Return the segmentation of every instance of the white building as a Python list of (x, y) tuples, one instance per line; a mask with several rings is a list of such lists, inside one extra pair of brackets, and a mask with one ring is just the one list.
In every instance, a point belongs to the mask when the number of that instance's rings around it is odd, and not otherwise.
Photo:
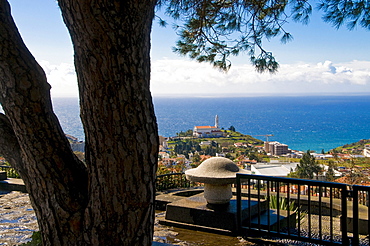
[(294, 171), (298, 163), (283, 163), (285, 164), (277, 163), (259, 163), (251, 165), (251, 170), (252, 174), (269, 176), (282, 177), (286, 177), (292, 170)]
[(216, 115), (215, 120), (215, 126), (195, 126), (193, 130), (193, 136), (198, 138), (213, 137), (222, 137), (223, 135), (223, 133), (219, 127), (218, 119), (218, 115)]
[(370, 144), (366, 144), (364, 147), (363, 154), (364, 157), (370, 157)]
[(223, 132), (218, 128), (214, 126), (195, 126), (193, 130), (193, 136), (196, 137), (200, 138), (211, 137), (219, 137), (223, 136)]

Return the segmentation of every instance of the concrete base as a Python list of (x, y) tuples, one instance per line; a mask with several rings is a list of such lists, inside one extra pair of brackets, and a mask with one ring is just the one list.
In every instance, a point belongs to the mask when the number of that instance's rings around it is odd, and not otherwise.
[[(358, 225), (358, 233), (361, 235), (367, 235), (369, 234), (368, 225), (368, 220), (359, 218)], [(347, 231), (353, 233), (353, 226), (354, 222), (353, 218), (349, 217), (347, 217)]]
[[(286, 227), (295, 228), (296, 226), (296, 213), (294, 212), (290, 212), (288, 217), (288, 211), (284, 210), (280, 210), (279, 213), (279, 217), (276, 209), (269, 209), (271, 210), (264, 211), (261, 215), (258, 222), (258, 217), (254, 217), (250, 222), (251, 223), (251, 227), (258, 227), (262, 228), (260, 229), (277, 231), (278, 229), (278, 224), (280, 228), (288, 228)], [(249, 226), (248, 222), (244, 221), (245, 225)]]
[(27, 192), (27, 190), (22, 179), (8, 178), (8, 179), (0, 181), (0, 190), (3, 191), (14, 191)]
[[(202, 193), (197, 195), (174, 202), (167, 205), (166, 215), (165, 220), (172, 221), (206, 227), (215, 228), (232, 231), (236, 231), (237, 213), (237, 208), (236, 199), (231, 199), (229, 204), (221, 205), (209, 205), (203, 195)], [(267, 202), (258, 202), (251, 199), (249, 207), (249, 202), (243, 202), (242, 213), (242, 219), (245, 220), (254, 216), (260, 211), (265, 211), (267, 208)]]
[(0, 171), (0, 180), (3, 180), (7, 179), (7, 173), (4, 171)]

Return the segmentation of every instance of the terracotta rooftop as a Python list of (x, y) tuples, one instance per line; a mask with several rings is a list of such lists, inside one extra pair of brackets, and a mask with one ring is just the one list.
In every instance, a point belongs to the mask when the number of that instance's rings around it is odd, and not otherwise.
[(217, 128), (214, 126), (194, 126), (197, 128)]

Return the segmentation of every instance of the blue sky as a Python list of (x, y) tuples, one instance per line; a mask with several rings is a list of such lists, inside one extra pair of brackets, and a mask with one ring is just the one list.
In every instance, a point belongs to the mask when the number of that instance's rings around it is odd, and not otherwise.
[[(351, 32), (344, 28), (337, 30), (321, 20), (320, 14), (315, 11), (312, 16), (309, 24), (289, 23), (284, 28), (293, 35), (294, 41), (282, 45), (278, 39), (265, 43), (265, 47), (273, 53), (280, 64), (279, 72), (273, 75), (269, 74), (258, 74), (250, 64), (247, 55), (241, 55), (232, 59), (232, 69), (227, 73), (223, 73), (213, 68), (208, 64), (200, 64), (185, 57), (181, 57), (171, 52), (171, 48), (175, 43), (177, 38), (170, 25), (166, 28), (161, 27), (155, 22), (153, 26), (152, 37), (152, 67), (151, 90), (154, 96), (247, 96), (271, 94), (288, 95), (315, 94), (345, 94), (370, 93), (370, 37), (370, 32), (360, 27)], [(51, 85), (53, 97), (77, 96), (77, 84), (73, 64), (73, 51), (69, 36), (63, 22), (56, 2), (52, 0), (10, 0), (14, 19), (27, 46), (44, 69)]]

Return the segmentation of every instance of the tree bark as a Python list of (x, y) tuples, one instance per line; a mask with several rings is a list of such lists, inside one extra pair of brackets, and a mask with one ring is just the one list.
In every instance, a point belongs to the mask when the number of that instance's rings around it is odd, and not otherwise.
[(158, 145), (157, 126), (149, 88), (150, 74), (150, 37), (151, 25), (154, 14), (155, 1), (61, 0), (59, 2), (63, 17), (71, 35), (75, 53), (75, 65), (78, 79), (82, 122), (84, 126), (86, 145), (85, 155), (86, 165), (80, 162), (72, 152), (58, 121), (52, 110), (48, 83), (44, 73), (23, 43), (10, 14), (9, 4), (4, 0), (0, 0), (0, 92), (0, 99), (7, 118), (0, 117), (0, 123), (9, 121), (8, 128), (3, 128), (8, 134), (19, 146), (21, 159), (15, 165), (25, 182), (38, 218), (38, 222), (43, 236), (44, 245), (151, 245), (153, 232), (155, 191), (154, 187)]
[[(75, 232), (76, 228), (81, 230), (83, 214), (87, 203), (87, 171), (85, 165), (74, 155), (55, 115), (52, 110), (50, 95), (50, 86), (46, 81), (45, 74), (25, 46), (10, 15), (10, 7), (7, 1), (1, 0), (0, 5), (0, 100), (5, 113), (10, 124), (1, 129), (8, 133), (1, 136), (4, 140), (7, 135), (17, 142), (6, 146), (9, 152), (14, 148), (19, 148), (22, 161), (16, 160), (14, 166), (22, 177), (30, 193), (30, 197), (37, 216), (39, 225), (43, 233), (46, 244), (58, 241), (63, 241), (63, 237), (69, 236), (72, 240), (83, 237)], [(6, 119), (1, 121), (6, 124)], [(17, 157), (17, 151), (13, 155)]]
[(151, 245), (154, 216), (154, 185), (158, 146), (157, 127), (149, 88), (150, 72), (150, 33), (154, 10), (155, 1), (86, 1), (60, 0), (59, 3), (67, 26), (70, 32), (75, 52), (75, 65), (78, 77), (81, 109), (81, 116), (85, 131), (86, 147), (85, 156), (89, 173), (89, 203), (86, 212), (86, 229), (85, 236), (90, 244), (97, 245), (102, 242), (108, 242), (112, 245)]
[(5, 115), (0, 113), (0, 152), (6, 159), (10, 164), (12, 166), (17, 168), (17, 170), (22, 170), (23, 162), (21, 156), (21, 150), (17, 139), (11, 125), (9, 120)]

